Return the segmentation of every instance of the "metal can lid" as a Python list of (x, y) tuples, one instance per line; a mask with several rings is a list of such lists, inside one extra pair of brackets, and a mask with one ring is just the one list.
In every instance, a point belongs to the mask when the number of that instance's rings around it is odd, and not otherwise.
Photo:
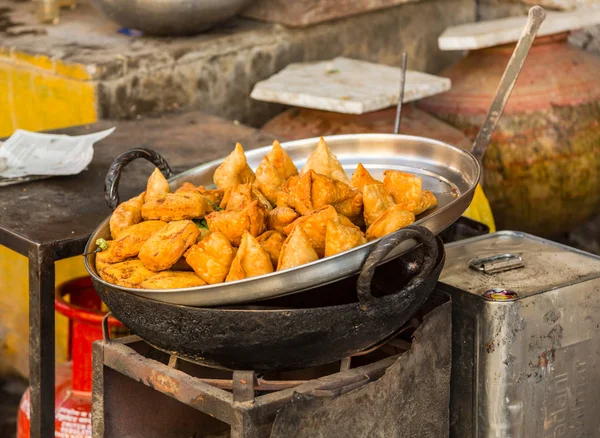
[(516, 292), (499, 288), (495, 288), (487, 290), (482, 294), (486, 298), (495, 301), (506, 301), (518, 299), (518, 295)]

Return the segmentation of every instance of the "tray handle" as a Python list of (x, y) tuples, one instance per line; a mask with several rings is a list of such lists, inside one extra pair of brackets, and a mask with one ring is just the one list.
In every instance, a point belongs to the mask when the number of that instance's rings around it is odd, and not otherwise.
[(438, 256), (438, 247), (433, 233), (425, 227), (419, 226), (411, 225), (388, 235), (383, 238), (372, 251), (364, 263), (360, 274), (357, 281), (357, 293), (361, 310), (367, 310), (369, 306), (376, 302), (379, 299), (371, 294), (371, 284), (377, 266), (384, 260), (386, 256), (400, 244), (409, 239), (414, 239), (424, 246), (424, 259), (419, 271), (409, 282), (403, 289), (418, 287), (434, 270)]
[(113, 210), (118, 206), (119, 202), (118, 187), (122, 170), (127, 164), (139, 158), (143, 158), (149, 161), (159, 168), (163, 175), (167, 178), (171, 177), (173, 173), (166, 160), (154, 150), (148, 148), (138, 147), (127, 151), (115, 158), (108, 171), (105, 180), (105, 186), (104, 190), (105, 196), (105, 200), (109, 207)]

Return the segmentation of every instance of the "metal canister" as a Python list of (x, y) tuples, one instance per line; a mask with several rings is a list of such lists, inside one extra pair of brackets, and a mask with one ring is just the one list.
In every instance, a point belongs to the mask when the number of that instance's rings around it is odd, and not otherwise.
[(504, 231), (457, 242), (446, 246), (447, 261), (440, 279), (440, 288), (450, 293), (453, 301), (453, 349), (451, 415), (451, 436), (459, 438), (478, 437), (509, 437), (514, 438), (537, 437), (600, 437), (600, 261), (599, 257), (523, 233)]

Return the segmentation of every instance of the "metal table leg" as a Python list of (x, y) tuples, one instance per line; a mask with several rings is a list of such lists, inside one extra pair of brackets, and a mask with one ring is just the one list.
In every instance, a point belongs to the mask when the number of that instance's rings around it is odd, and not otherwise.
[(30, 365), (30, 412), (31, 438), (46, 438), (54, 436), (55, 374), (55, 325), (54, 302), (55, 274), (54, 259), (50, 251), (44, 248), (36, 247), (29, 251), (29, 319), (30, 327), (29, 331)]

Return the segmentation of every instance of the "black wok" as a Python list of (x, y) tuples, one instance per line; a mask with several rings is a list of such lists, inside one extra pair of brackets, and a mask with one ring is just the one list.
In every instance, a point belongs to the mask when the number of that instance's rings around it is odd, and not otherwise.
[[(387, 236), (375, 247), (362, 268), (360, 275), (301, 293), (244, 306), (219, 308), (201, 308), (170, 304), (145, 298), (114, 288), (109, 288), (93, 279), (96, 289), (115, 317), (136, 334), (154, 346), (167, 352), (206, 365), (232, 369), (263, 371), (299, 369), (333, 362), (376, 345), (399, 329), (426, 301), (434, 288), (444, 263), (443, 243), (424, 227), (410, 226)], [(422, 244), (402, 257), (380, 265), (386, 255), (406, 239), (414, 239)]]

